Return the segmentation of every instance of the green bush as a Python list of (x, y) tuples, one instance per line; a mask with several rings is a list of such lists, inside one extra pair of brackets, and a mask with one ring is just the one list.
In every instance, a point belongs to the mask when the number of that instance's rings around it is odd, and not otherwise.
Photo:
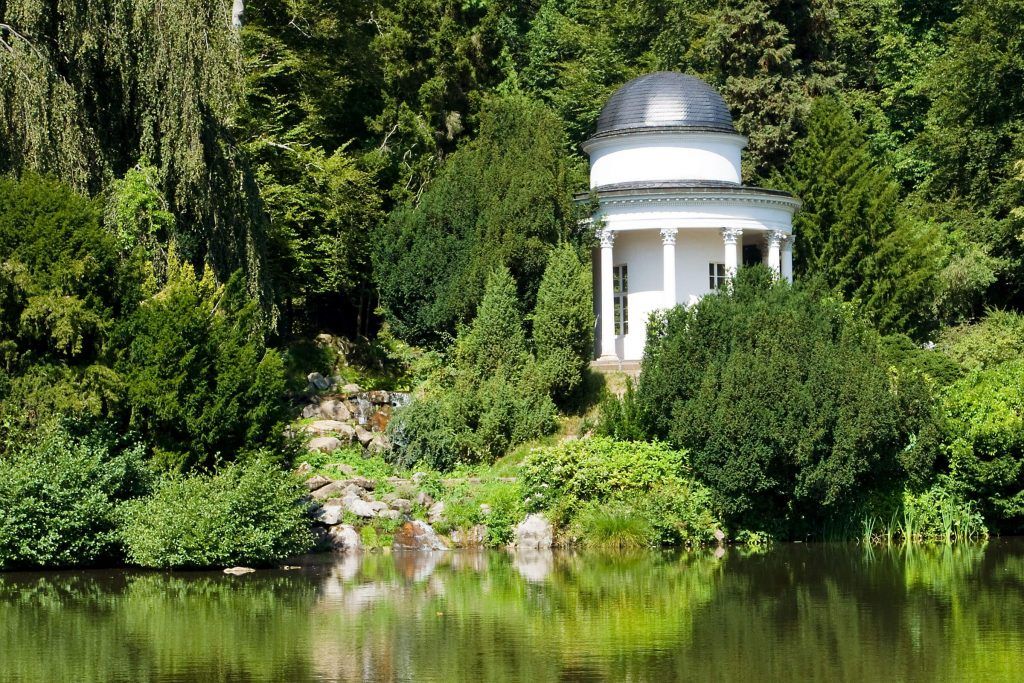
[(819, 530), (826, 519), (848, 515), (868, 492), (925, 480), (929, 476), (937, 447), (936, 417), (926, 381), (918, 373), (888, 364), (876, 332), (852, 314), (850, 307), (809, 288), (794, 288), (786, 283), (774, 283), (765, 268), (741, 269), (731, 290), (705, 297), (694, 307), (673, 309), (650, 329), (638, 391), (650, 436), (668, 437), (672, 443), (689, 450), (694, 470), (715, 494), (715, 508), (731, 525), (762, 531), (803, 534)]
[(533, 318), (532, 335), (539, 366), (553, 399), (561, 406), (569, 405), (580, 386), (593, 352), (594, 319), (592, 293), (592, 277), (588, 262), (584, 262), (571, 245), (564, 243), (552, 250), (538, 292)]
[(602, 401), (600, 407), (600, 419), (597, 426), (597, 433), (617, 440), (628, 441), (641, 441), (645, 439), (646, 433), (643, 406), (636, 395), (636, 384), (631, 378), (627, 378), (625, 391), (621, 397), (609, 393)]
[(143, 304), (118, 330), (119, 357), (115, 367), (126, 384), (131, 410), (129, 423), (153, 444), (158, 462), (169, 469), (183, 469), (204, 465), (264, 446), (282, 444), (283, 426), (290, 412), (285, 399), (285, 374), (282, 356), (265, 345), (262, 328), (258, 325), (256, 302), (244, 295), (239, 277), (234, 278), (226, 285), (217, 285), (209, 269), (200, 279), (190, 265), (178, 262), (172, 253), (168, 266), (167, 283), (163, 290)]
[(305, 552), (311, 548), (313, 540), (303, 497), (307, 492), (297, 479), (266, 460), (256, 459), (228, 465), (215, 474), (198, 474), (186, 477), (175, 475), (162, 481), (151, 496), (126, 503), (122, 516), (124, 541), (129, 561), (140, 566), (165, 568), (184, 567), (210, 567), (236, 565), (264, 565)]
[[(616, 441), (606, 437), (593, 437), (534, 450), (521, 465), (521, 478), (527, 508), (532, 511), (547, 510), (558, 524), (567, 525), (586, 535), (593, 534), (590, 540), (602, 545), (627, 543), (634, 544), (637, 529), (644, 529), (644, 545), (708, 542), (718, 523), (710, 511), (711, 496), (705, 488), (683, 474), (687, 470), (685, 453), (672, 449), (663, 443)], [(632, 531), (617, 542), (604, 532), (620, 523)]]
[(410, 404), (397, 411), (387, 429), (393, 446), (391, 458), (398, 466), (411, 467), (419, 463), (441, 470), (449, 470), (459, 464), (492, 461), (514, 446), (552, 431), (555, 425), (556, 410), (544, 387), (536, 364), (527, 347), (514, 281), (505, 268), (492, 272), (478, 315), (470, 326), (462, 331), (455, 343), (453, 367), (448, 374), (427, 385)]
[(979, 501), (985, 518), (991, 526), (1005, 533), (1018, 533), (1024, 530), (1024, 360), (1018, 360), (973, 372), (946, 390), (943, 403), (946, 415), (946, 446), (950, 482), (957, 494), (967, 499)]
[(149, 478), (143, 459), (143, 449), (138, 446), (121, 448), (101, 430), (82, 437), (74, 436), (64, 429), (44, 429), (33, 432), (25, 432), (9, 437), (17, 446), (0, 455), (0, 465), (5, 473), (0, 478), (0, 569), (35, 567), (70, 567), (117, 561), (121, 555), (116, 523), (118, 506), (126, 499), (145, 493)]
[(60, 182), (28, 174), (22, 180), (0, 178), (0, 337), (5, 348), (0, 348), (9, 366), (15, 361), (53, 359), (81, 363), (92, 361), (100, 354), (104, 338), (112, 320), (133, 307), (139, 295), (137, 274), (119, 258), (118, 244), (102, 227), (100, 205), (76, 193)]
[(976, 323), (956, 326), (943, 331), (938, 346), (968, 371), (988, 369), (1007, 361), (1018, 359), (1024, 347), (1024, 315), (1014, 312), (998, 310), (990, 310), (982, 320)]

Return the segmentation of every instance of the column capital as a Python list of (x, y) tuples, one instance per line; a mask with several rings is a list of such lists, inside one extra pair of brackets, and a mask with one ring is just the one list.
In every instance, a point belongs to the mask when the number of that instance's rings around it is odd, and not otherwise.
[(736, 228), (723, 228), (722, 231), (723, 240), (726, 245), (736, 245), (739, 239), (743, 234), (742, 229)]
[(786, 240), (786, 233), (779, 231), (772, 231), (767, 234), (767, 241), (769, 248), (778, 247)]
[(662, 239), (663, 245), (675, 245), (678, 230), (675, 228), (664, 228), (659, 231)]
[(792, 251), (795, 241), (795, 236), (791, 233), (784, 233), (782, 244), (782, 251)]
[(597, 236), (600, 242), (600, 246), (603, 248), (611, 248), (613, 245), (616, 233), (608, 229), (602, 229), (597, 232)]

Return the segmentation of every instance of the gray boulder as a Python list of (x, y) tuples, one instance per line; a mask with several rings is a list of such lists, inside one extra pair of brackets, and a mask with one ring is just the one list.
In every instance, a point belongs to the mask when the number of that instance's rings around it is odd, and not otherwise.
[(310, 440), (307, 447), (311, 451), (317, 451), (326, 453), (330, 453), (335, 451), (342, 447), (342, 442), (337, 437), (331, 436), (319, 436)]
[(320, 406), (317, 404), (308, 404), (302, 408), (301, 417), (304, 419), (319, 417), (321, 415), (320, 410)]
[(365, 447), (372, 441), (374, 437), (372, 433), (364, 428), (364, 427), (360, 425), (355, 427), (355, 431), (354, 431), (356, 439)]
[(347, 511), (359, 517), (366, 518), (372, 518), (376, 516), (378, 509), (371, 505), (373, 504), (351, 495), (346, 497), (341, 501)]
[(394, 537), (393, 548), (397, 550), (447, 550), (446, 545), (430, 525), (419, 520), (414, 520), (405, 523), (395, 532)]
[(442, 519), (443, 519), (445, 511), (445, 505), (444, 501), (437, 501), (430, 506), (428, 510), (428, 521), (432, 524), (436, 523)]
[(349, 383), (344, 385), (341, 389), (341, 392), (345, 394), (357, 394), (362, 392), (362, 388), (357, 384), (353, 383)]
[(403, 514), (399, 510), (391, 509), (382, 510), (378, 513), (378, 517), (380, 518), (392, 520), (398, 520), (402, 518)]
[(465, 548), (477, 548), (485, 546), (487, 535), (487, 527), (479, 524), (467, 529), (457, 529), (451, 535), (452, 542), (456, 547)]
[(337, 525), (341, 520), (344, 510), (341, 505), (333, 504), (329, 504), (324, 506), (317, 512), (316, 517), (317, 521), (328, 526)]
[(310, 385), (316, 389), (322, 391), (328, 389), (330, 385), (329, 381), (319, 372), (313, 372), (308, 375), (307, 379)]
[(390, 507), (404, 514), (408, 514), (412, 509), (412, 504), (410, 500), (399, 498), (392, 498), (391, 500), (387, 501)]
[(331, 480), (321, 475), (316, 475), (305, 481), (305, 485), (310, 492), (315, 491), (331, 483)]
[(424, 491), (420, 491), (416, 496), (416, 503), (424, 508), (428, 508), (433, 505), (434, 501), (433, 497), (428, 493)]
[(345, 434), (351, 426), (343, 422), (336, 420), (319, 420), (304, 426), (305, 431), (316, 436)]
[(313, 491), (311, 496), (316, 500), (324, 500), (341, 495), (343, 487), (340, 482), (332, 482)]
[(387, 452), (391, 449), (391, 442), (385, 434), (381, 433), (376, 433), (367, 446), (368, 451), (372, 454), (376, 455)]
[(544, 549), (551, 548), (553, 544), (553, 529), (551, 523), (541, 514), (529, 514), (525, 520), (516, 527), (514, 544), (517, 548), (530, 549)]
[(361, 550), (362, 546), (361, 542), (361, 538), (357, 530), (350, 525), (344, 524), (340, 524), (329, 528), (328, 535), (330, 546), (334, 551), (345, 552), (352, 552)]
[(323, 418), (331, 420), (346, 421), (351, 419), (351, 414), (348, 408), (343, 401), (335, 400), (327, 400), (320, 403), (318, 412)]

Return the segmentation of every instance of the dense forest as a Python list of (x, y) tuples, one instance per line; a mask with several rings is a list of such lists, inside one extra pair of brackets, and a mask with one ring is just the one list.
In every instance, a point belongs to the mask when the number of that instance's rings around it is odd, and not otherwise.
[[(296, 346), (323, 331), (402, 351), (418, 396), (391, 427), (394, 466), (439, 468), (492, 461), (594, 404), (586, 368), (592, 342), (589, 266), (591, 241), (572, 195), (586, 189), (586, 161), (580, 150), (609, 95), (630, 78), (658, 69), (692, 73), (721, 91), (748, 143), (743, 181), (791, 191), (804, 201), (794, 225), (796, 287), (764, 282), (755, 272), (730, 293), (663, 318), (635, 393), (605, 401), (596, 429), (626, 441), (662, 440), (683, 451), (724, 524), (783, 537), (796, 536), (903, 491), (977, 505), (992, 530), (1024, 530), (1024, 318), (1024, 0), (527, 0), (81, 0), (0, 0), (0, 453), (20, 475), (0, 484), (0, 563), (71, 564), (118, 556), (121, 502), (185, 491), (184, 475), (245, 477), (246, 462), (258, 463), (270, 492), (247, 494), (262, 500), (288, 499), (288, 483), (267, 475), (267, 462), (289, 464), (304, 447), (290, 436)], [(75, 487), (99, 486), (91, 524), (103, 531), (89, 550), (60, 547), (67, 530), (51, 529), (53, 552), (27, 553), (18, 540), (45, 525), (37, 509), (12, 512), (42, 478), (65, 481), (64, 497), (79, 500)], [(745, 395), (736, 377), (764, 367), (814, 367), (800, 384), (771, 387), (772, 395)], [(764, 356), (764, 329), (786, 336), (794, 319), (819, 343)], [(751, 415), (769, 402), (795, 405), (776, 432), (724, 413)], [(278, 520), (284, 550), (303, 545), (289, 523)], [(747, 426), (727, 444), (710, 439), (726, 423)], [(731, 322), (748, 316), (767, 322), (759, 331)], [(754, 462), (739, 476), (730, 462)]]

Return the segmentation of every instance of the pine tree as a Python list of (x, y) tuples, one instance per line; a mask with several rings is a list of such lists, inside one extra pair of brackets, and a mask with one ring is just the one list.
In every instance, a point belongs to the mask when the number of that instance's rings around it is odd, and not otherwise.
[(875, 163), (864, 132), (844, 103), (835, 97), (816, 100), (809, 118), (807, 136), (796, 144), (783, 181), (804, 203), (794, 220), (796, 239), (794, 268), (799, 275), (819, 277), (847, 300), (857, 300), (880, 329), (921, 335), (928, 331), (940, 254), (936, 237), (928, 226), (900, 208), (899, 188), (885, 168)]
[(466, 331), (459, 338), (456, 351), (458, 366), (481, 380), (500, 374), (505, 377), (517, 377), (530, 360), (523, 323), (523, 317), (516, 291), (516, 283), (507, 268), (501, 267), (491, 273), (487, 280), (485, 291), (475, 319)]
[(719, 4), (717, 9), (698, 15), (706, 32), (691, 48), (687, 65), (718, 87), (732, 110), (738, 130), (749, 137), (746, 161), (751, 175), (760, 178), (781, 167), (797, 134), (797, 124), (807, 107), (811, 85), (787, 26), (772, 15), (773, 4), (763, 0), (733, 0)]
[(538, 361), (555, 400), (563, 405), (581, 384), (584, 372), (592, 355), (594, 318), (592, 294), (592, 279), (590, 270), (571, 245), (563, 243), (552, 251), (538, 291), (537, 302), (533, 317), (533, 339)]

